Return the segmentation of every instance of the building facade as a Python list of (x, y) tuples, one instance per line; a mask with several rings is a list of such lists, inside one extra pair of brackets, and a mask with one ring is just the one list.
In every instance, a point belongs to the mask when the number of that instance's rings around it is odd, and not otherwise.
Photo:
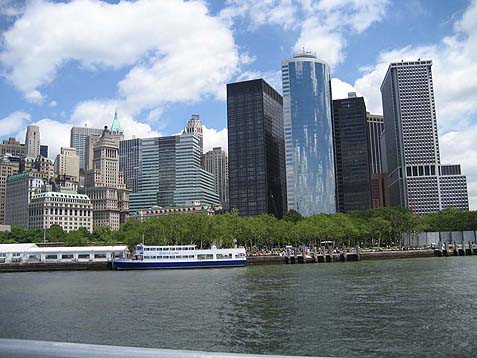
[(284, 137), (283, 126), (283, 97), (262, 79), (227, 84), (227, 107), (229, 170), (229, 209), (238, 209), (240, 215), (247, 216), (263, 214), (272, 214), (280, 218), (287, 212), (287, 202)]
[(86, 170), (85, 151), (86, 147), (86, 143), (87, 137), (91, 135), (95, 135), (99, 137), (102, 133), (103, 129), (84, 127), (72, 127), (70, 135), (70, 147), (75, 148), (80, 159), (80, 170)]
[(138, 191), (138, 182), (141, 172), (142, 138), (135, 138), (127, 140), (123, 140), (119, 142), (119, 164), (120, 170), (124, 173), (125, 183), (127, 189), (134, 193)]
[(26, 154), (26, 146), (18, 141), (13, 137), (8, 138), (10, 139), (5, 139), (0, 145), (0, 157), (7, 155), (18, 158), (24, 157)]
[(72, 193), (50, 192), (37, 193), (32, 195), (29, 205), (29, 228), (47, 229), (54, 225), (60, 225), (65, 232), (75, 231), (83, 227), (91, 233), (93, 229), (93, 213), (91, 201), (87, 195)]
[(381, 143), (381, 137), (384, 132), (384, 119), (382, 115), (371, 114), (367, 111), (367, 126), (369, 142), (369, 147), (371, 158), (371, 169), (372, 173), (383, 173), (383, 161)]
[(371, 155), (369, 145), (368, 129), (366, 112), (366, 108), (363, 97), (357, 97), (356, 94), (346, 99), (333, 100), (333, 116), (335, 155), (336, 167), (336, 188), (337, 210), (341, 212), (346, 212), (354, 210), (366, 210), (372, 208), (371, 191)]
[(213, 174), (205, 170), (201, 166), (201, 159), (202, 155), (201, 138), (192, 133), (185, 133), (180, 136), (176, 146), (176, 154), (175, 165), (176, 173), (174, 197), (174, 205), (183, 207), (192, 205), (193, 201), (198, 201), (204, 205), (213, 206), (220, 205), (220, 200), (218, 195), (215, 190), (215, 178)]
[(49, 149), (48, 145), (40, 145), (40, 155), (43, 157), (48, 158), (49, 150)]
[[(389, 174), (389, 196), (391, 205), (409, 208), (420, 215), (435, 212), (449, 206), (468, 211), (468, 204), (466, 178), (460, 174), (460, 166), (441, 166), (433, 85), (431, 66), (433, 61), (427, 60), (391, 63), (381, 86), (385, 131), (386, 155)], [(444, 168), (459, 167), (458, 174), (449, 175)], [(456, 197), (455, 201), (449, 202), (445, 194), (445, 190), (449, 193), (449, 197)]]
[(282, 62), (282, 71), (284, 124), (286, 157), (287, 188), (288, 210), (293, 209), (305, 216), (321, 213), (334, 213), (336, 209), (332, 119), (331, 81), (329, 66), (309, 53), (304, 53)]
[(7, 179), (11, 176), (17, 174), (19, 170), (19, 162), (10, 161), (7, 157), (0, 157), (0, 225), (5, 224), (5, 217), (6, 197), (6, 193)]
[(147, 138), (142, 139), (140, 176), (138, 182), (138, 191), (131, 194), (130, 209), (131, 214), (154, 207), (172, 207), (189, 205), (193, 201), (199, 201), (205, 205), (219, 205), (220, 201), (215, 191), (213, 175), (201, 168), (201, 160), (202, 150), (199, 137), (192, 132), (185, 131), (182, 135), (174, 136)]
[(91, 200), (93, 207), (93, 227), (108, 227), (114, 230), (118, 230), (121, 224), (127, 221), (129, 206), (129, 193), (125, 186), (123, 174), (119, 169), (119, 142), (106, 126), (101, 136), (94, 146), (93, 164), (93, 168), (87, 171), (85, 183), (85, 192)]
[(25, 157), (20, 159), (20, 168), (19, 172), (29, 172), (30, 176), (43, 179), (48, 182), (54, 178), (54, 163), (51, 159), (43, 157), (39, 155), (36, 157)]
[(25, 140), (26, 152), (26, 156), (32, 157), (36, 157), (40, 155), (40, 134), (39, 127), (34, 125), (28, 125)]
[(214, 147), (212, 151), (209, 151), (203, 155), (202, 162), (204, 169), (209, 172), (213, 174), (215, 178), (215, 190), (219, 197), (223, 208), (227, 210), (228, 204), (228, 159), (227, 154), (223, 151), (221, 147)]
[(199, 138), (199, 142), (202, 153), (203, 151), (203, 126), (200, 120), (200, 119), (199, 115), (195, 114), (193, 114), (187, 123), (185, 130), (184, 128), (184, 133), (189, 134), (193, 134)]
[(55, 178), (62, 176), (63, 177), (69, 177), (73, 181), (79, 182), (79, 157), (75, 148), (69, 148), (61, 147), (60, 152), (57, 156), (55, 162), (54, 161)]
[(45, 186), (43, 179), (33, 177), (28, 173), (20, 173), (10, 176), (7, 180), (5, 218), (5, 224), (13, 226), (22, 226), (28, 229), (29, 217), (29, 205), (33, 194), (40, 192)]

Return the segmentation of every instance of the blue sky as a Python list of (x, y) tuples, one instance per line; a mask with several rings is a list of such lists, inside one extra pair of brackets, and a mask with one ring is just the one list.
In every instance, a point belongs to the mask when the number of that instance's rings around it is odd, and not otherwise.
[(477, 2), (468, 0), (441, 1), (437, 0), (263, 0), (196, 1), (162, 0), (113, 1), (85, 0), (66, 1), (40, 0), (0, 0), (0, 138), (12, 136), (23, 137), (26, 124), (39, 123), (43, 143), (50, 145), (53, 154), (68, 143), (69, 128), (73, 125), (101, 126), (110, 124), (116, 108), (127, 137), (175, 134), (180, 131), (191, 114), (199, 114), (206, 127), (205, 148), (226, 144), (226, 118), (225, 83), (262, 76), (280, 91), (280, 62), (304, 47), (329, 63), (332, 68), (334, 98), (340, 98), (353, 89), (365, 97), (368, 110), (381, 113), (380, 85), (389, 62), (402, 59), (432, 58), (442, 157), (443, 162), (461, 164), (468, 179), (472, 208), (477, 205), (477, 150), (473, 148), (477, 130)]

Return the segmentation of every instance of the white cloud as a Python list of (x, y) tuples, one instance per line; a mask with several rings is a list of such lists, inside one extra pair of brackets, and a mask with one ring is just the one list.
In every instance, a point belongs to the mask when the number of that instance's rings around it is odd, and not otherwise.
[(227, 127), (221, 130), (217, 130), (212, 128), (208, 128), (203, 124), (203, 133), (204, 149), (204, 153), (211, 150), (215, 147), (220, 147), (226, 152), (228, 152), (228, 136)]
[(317, 17), (312, 17), (304, 21), (299, 39), (297, 41), (294, 47), (294, 51), (300, 53), (305, 49), (305, 51), (310, 51), (316, 54), (318, 58), (328, 63), (332, 67), (340, 63), (344, 60), (344, 53), (345, 41), (341, 33), (329, 29), (319, 22), (322, 21)]
[(261, 78), (263, 79), (276, 90), (281, 93), (282, 91), (282, 86), (281, 71), (268, 71), (264, 72), (258, 71), (244, 71), (237, 77), (237, 81), (244, 81), (257, 79)]
[(4, 51), (0, 54), (0, 60), (6, 68), (6, 76), (29, 99), (39, 101), (43, 98), (39, 90), (54, 81), (59, 69), (68, 61), (76, 61), (86, 70), (109, 68), (117, 69), (132, 66), (131, 70), (119, 84), (119, 96), (137, 111), (146, 108), (154, 108), (163, 103), (179, 101), (196, 101), (206, 96), (223, 96), (222, 87), (233, 75), (239, 64), (239, 58), (230, 29), (219, 19), (209, 15), (206, 5), (200, 1), (190, 1), (170, 0), (166, 1), (140, 0), (133, 2), (122, 1), (115, 5), (97, 0), (76, 0), (66, 3), (55, 3), (44, 0), (29, 1), (23, 14), (3, 36)]
[(17, 111), (12, 113), (6, 117), (0, 120), (0, 136), (10, 135), (17, 132), (19, 130), (24, 127), (25, 123), (29, 121), (31, 117), (27, 112)]
[[(357, 92), (355, 88), (352, 85), (337, 78), (332, 78), (331, 82), (332, 90), (332, 98), (335, 99), (341, 99), (348, 98), (348, 93), (353, 92)], [(356, 94), (359, 95), (359, 93)]]
[(48, 105), (50, 107), (56, 107), (57, 106), (57, 102), (53, 100), (54, 101), (50, 101)]

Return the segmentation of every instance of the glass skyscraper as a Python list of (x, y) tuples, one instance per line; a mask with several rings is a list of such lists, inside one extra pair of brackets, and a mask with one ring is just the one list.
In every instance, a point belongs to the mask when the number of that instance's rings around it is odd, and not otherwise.
[(341, 212), (346, 212), (354, 210), (366, 210), (372, 208), (370, 179), (371, 171), (371, 156), (369, 144), (368, 127), (365, 103), (363, 97), (356, 97), (356, 93), (350, 93), (348, 98), (344, 99), (333, 100), (333, 116), (336, 171), (336, 188), (337, 210)]
[(309, 53), (304, 53), (282, 62), (282, 73), (284, 112), (284, 124), (286, 159), (288, 209), (293, 209), (306, 216), (321, 213), (334, 213), (336, 209), (332, 117), (331, 82), (329, 66)]
[(227, 114), (229, 158), (229, 189), (230, 209), (239, 209), (239, 214), (243, 216), (250, 216), (262, 214), (272, 214), (280, 218), (286, 213), (286, 195), (285, 158), (283, 131), (283, 115), (282, 96), (262, 79), (227, 84)]

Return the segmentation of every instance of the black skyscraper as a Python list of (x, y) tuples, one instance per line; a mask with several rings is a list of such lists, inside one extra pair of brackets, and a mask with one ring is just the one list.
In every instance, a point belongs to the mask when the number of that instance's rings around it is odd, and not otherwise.
[(280, 218), (287, 212), (285, 158), (283, 120), (283, 97), (262, 79), (227, 84), (227, 112), (229, 159), (229, 179), (230, 209), (237, 208), (241, 216), (248, 216), (268, 213)]
[(345, 212), (353, 210), (365, 210), (372, 208), (370, 179), (371, 169), (370, 152), (368, 142), (367, 119), (365, 103), (362, 97), (351, 97), (346, 99), (333, 100), (333, 116), (336, 174), (337, 210), (341, 212)]

